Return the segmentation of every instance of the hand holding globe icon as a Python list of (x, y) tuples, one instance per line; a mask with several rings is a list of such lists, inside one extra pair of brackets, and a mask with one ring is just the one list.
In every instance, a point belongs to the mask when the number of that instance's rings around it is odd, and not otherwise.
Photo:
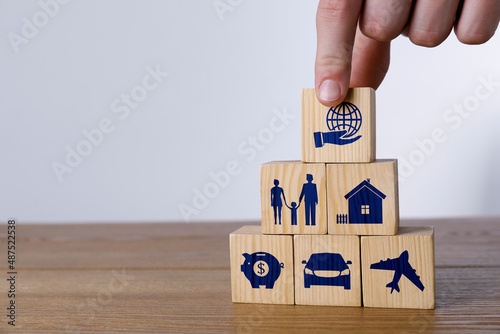
[(361, 126), (362, 120), (361, 114), (358, 108), (354, 104), (347, 102), (343, 102), (336, 107), (330, 109), (327, 115), (327, 125), (329, 129), (333, 131), (338, 130), (346, 130), (345, 136), (348, 137), (352, 136), (358, 132)]
[(349, 102), (342, 102), (342, 103), (329, 109), (326, 120), (326, 124), (331, 132), (315, 132), (314, 135), (316, 149), (322, 147), (326, 144), (343, 145), (349, 144), (358, 140), (362, 136), (360, 135), (353, 137), (360, 129), (362, 124), (362, 118), (360, 110), (353, 104)]

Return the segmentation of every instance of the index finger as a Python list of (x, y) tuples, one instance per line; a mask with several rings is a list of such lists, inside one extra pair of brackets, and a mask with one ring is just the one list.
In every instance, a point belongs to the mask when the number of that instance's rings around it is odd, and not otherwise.
[(329, 106), (333, 106), (341, 102), (345, 97), (349, 88), (352, 56), (352, 52), (353, 48), (356, 29), (362, 5), (362, 0), (320, 0), (316, 17), (317, 33), (317, 49), (315, 69), (315, 83), (317, 98), (323, 104)]

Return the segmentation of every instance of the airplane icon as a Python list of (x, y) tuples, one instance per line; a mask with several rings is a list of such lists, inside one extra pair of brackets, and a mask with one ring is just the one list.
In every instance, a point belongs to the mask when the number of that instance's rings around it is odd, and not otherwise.
[(402, 275), (406, 276), (410, 281), (422, 291), (424, 290), (424, 286), (420, 280), (420, 276), (416, 275), (416, 270), (412, 268), (408, 261), (409, 257), (408, 251), (406, 249), (398, 258), (390, 259), (389, 258), (385, 261), (382, 260), (379, 262), (371, 264), (370, 269), (391, 270), (395, 271), (393, 281), (387, 284), (386, 287), (391, 288), (391, 295), (394, 290), (400, 293), (400, 289), (398, 283)]

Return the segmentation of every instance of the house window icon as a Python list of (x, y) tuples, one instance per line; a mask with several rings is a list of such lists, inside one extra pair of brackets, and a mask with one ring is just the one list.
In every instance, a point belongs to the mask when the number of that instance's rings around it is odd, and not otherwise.
[(361, 214), (364, 215), (368, 215), (370, 214), (369, 209), (369, 205), (361, 205)]

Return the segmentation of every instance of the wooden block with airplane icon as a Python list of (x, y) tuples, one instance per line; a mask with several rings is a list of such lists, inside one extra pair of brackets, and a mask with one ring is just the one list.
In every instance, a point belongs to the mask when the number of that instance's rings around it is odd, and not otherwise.
[(230, 256), (231, 278), (232, 301), (246, 303), (285, 304), (294, 304), (293, 245), (292, 235), (262, 235), (260, 226), (245, 226), (230, 234)]
[(375, 99), (375, 92), (372, 88), (365, 87), (349, 89), (346, 99), (337, 106), (330, 108), (321, 104), (316, 97), (315, 89), (302, 89), (302, 161), (307, 162), (341, 163), (350, 162), (371, 162), (375, 160), (376, 150)]
[(360, 236), (313, 235), (294, 235), (295, 286), (295, 303), (300, 305), (361, 306), (361, 270), (360, 247)]
[(399, 210), (397, 164), (397, 159), (388, 159), (384, 160), (377, 160), (371, 163), (326, 164), (327, 178), (328, 234), (373, 235), (394, 235), (398, 232), (399, 220)]
[(372, 307), (430, 309), (434, 309), (435, 305), (434, 242), (434, 231), (432, 227), (405, 227), (401, 226), (397, 235), (391, 236), (371, 236), (361, 237), (361, 251), (363, 298), (364, 307)]
[(262, 232), (266, 234), (327, 234), (327, 196), (325, 164), (320, 163), (314, 164), (308, 164), (297, 161), (278, 161), (261, 164), (261, 198)]

